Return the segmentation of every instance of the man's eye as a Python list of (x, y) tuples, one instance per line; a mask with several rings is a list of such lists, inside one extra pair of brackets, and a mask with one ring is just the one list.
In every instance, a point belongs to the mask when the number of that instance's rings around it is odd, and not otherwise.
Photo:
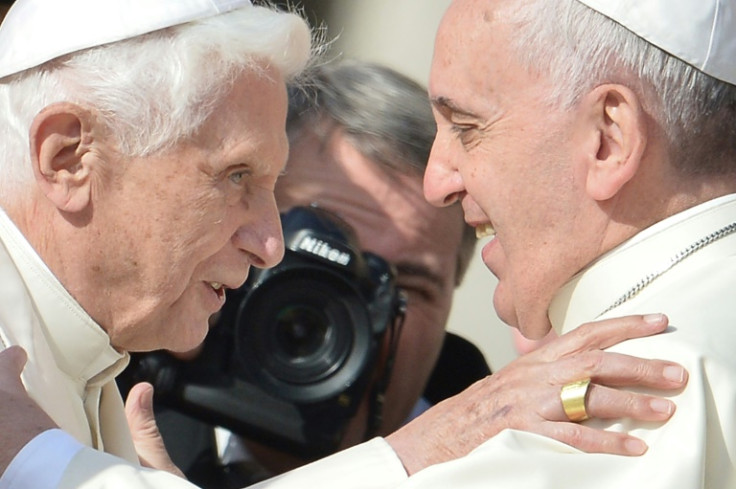
[(467, 124), (452, 124), (450, 127), (451, 134), (467, 149), (475, 145), (480, 141), (479, 136), (478, 126)]
[(434, 302), (436, 295), (430, 288), (414, 285), (398, 285), (398, 288), (404, 291), (409, 297), (409, 302), (413, 303), (417, 300), (423, 302)]
[(239, 171), (232, 173), (229, 178), (232, 182), (236, 184), (240, 184), (245, 177), (247, 176), (247, 172), (245, 171)]
[(461, 135), (465, 134), (474, 129), (474, 126), (456, 124), (452, 124), (451, 127), (451, 131), (456, 134)]

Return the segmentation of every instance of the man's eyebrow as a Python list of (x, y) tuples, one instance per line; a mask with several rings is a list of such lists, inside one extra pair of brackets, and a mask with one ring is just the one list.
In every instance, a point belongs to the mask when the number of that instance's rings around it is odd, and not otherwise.
[(439, 110), (445, 109), (457, 114), (469, 116), (475, 116), (466, 110), (460, 108), (453, 100), (447, 97), (443, 96), (439, 96), (431, 98), (431, 103)]
[(431, 282), (441, 288), (444, 286), (445, 280), (444, 276), (434, 272), (424, 265), (413, 262), (397, 262), (395, 265), (398, 274), (405, 275), (422, 277), (426, 278)]

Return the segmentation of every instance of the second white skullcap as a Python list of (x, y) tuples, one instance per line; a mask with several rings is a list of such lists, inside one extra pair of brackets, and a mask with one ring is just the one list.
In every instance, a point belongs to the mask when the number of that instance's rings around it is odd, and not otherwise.
[(736, 1), (732, 0), (577, 0), (617, 22), (650, 43), (715, 78), (736, 85)]
[(16, 0), (0, 26), (0, 78), (18, 73), (64, 55), (85, 49), (134, 37), (161, 29), (216, 15), (251, 4), (250, 0)]

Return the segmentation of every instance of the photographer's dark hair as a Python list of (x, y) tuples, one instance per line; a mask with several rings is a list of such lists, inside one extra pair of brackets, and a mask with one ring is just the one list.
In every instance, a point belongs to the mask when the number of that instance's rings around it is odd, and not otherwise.
[(423, 174), (436, 131), (436, 127), (426, 91), (421, 85), (409, 78), (389, 68), (376, 64), (353, 61), (342, 61), (315, 67), (300, 80), (300, 87), (290, 88), (290, 102), (287, 129), (293, 138), (305, 124), (313, 129), (315, 121), (327, 117), (341, 126), (354, 145), (363, 155), (404, 173), (411, 169)]
[[(287, 129), (291, 140), (296, 140), (305, 128), (318, 131), (323, 127), (325, 139), (331, 127), (337, 125), (346, 133), (357, 150), (367, 158), (382, 163), (387, 168), (404, 174), (411, 173), (422, 175), (425, 171), (436, 132), (436, 125), (425, 87), (408, 77), (384, 65), (350, 60), (343, 60), (313, 67), (300, 80), (299, 86), (290, 87)], [(461, 282), (469, 265), (477, 239), (473, 228), (465, 225), (461, 247), (458, 254), (456, 284)]]

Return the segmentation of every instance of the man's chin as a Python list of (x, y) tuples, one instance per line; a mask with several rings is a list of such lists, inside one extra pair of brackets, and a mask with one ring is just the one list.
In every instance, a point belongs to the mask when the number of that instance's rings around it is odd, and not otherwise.
[(544, 338), (552, 328), (551, 324), (545, 310), (540, 310), (533, 304), (524, 304), (518, 305), (512, 300), (511, 295), (507, 293), (501, 282), (496, 288), (493, 299), (494, 308), (500, 320), (506, 324), (517, 329), (526, 338), (530, 340), (538, 340)]
[(549, 333), (552, 328), (551, 324), (545, 313), (540, 317), (525, 317), (521, 320), (519, 320), (516, 327), (525, 338), (529, 340), (535, 341), (544, 339)]
[(205, 320), (186, 327), (182, 327), (171, 331), (171, 335), (167, 337), (168, 345), (158, 348), (166, 349), (179, 358), (184, 359), (189, 359), (198, 355), (202, 348), (204, 340), (209, 330), (208, 322)]
[(191, 360), (195, 358), (199, 355), (202, 350), (203, 346), (203, 342), (201, 342), (193, 348), (186, 349), (182, 351), (178, 351), (170, 350), (170, 353), (175, 357), (181, 360), (187, 361)]
[(513, 302), (504, 294), (503, 287), (500, 283), (495, 290), (493, 298), (493, 305), (499, 319), (511, 327), (518, 328), (518, 318), (515, 307), (513, 306)]

